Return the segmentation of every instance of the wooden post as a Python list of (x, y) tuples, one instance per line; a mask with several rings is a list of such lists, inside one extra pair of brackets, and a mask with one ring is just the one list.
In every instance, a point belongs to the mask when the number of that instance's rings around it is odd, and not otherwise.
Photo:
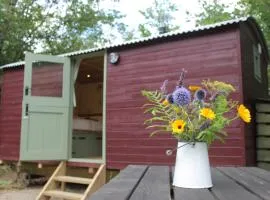
[(43, 167), (42, 163), (38, 163), (38, 169), (42, 169)]
[(94, 172), (94, 169), (92, 167), (88, 169), (88, 173), (91, 174), (95, 173)]

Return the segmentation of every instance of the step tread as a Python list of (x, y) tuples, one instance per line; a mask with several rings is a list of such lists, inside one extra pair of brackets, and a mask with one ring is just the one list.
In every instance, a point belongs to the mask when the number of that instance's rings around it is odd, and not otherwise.
[(58, 176), (54, 177), (54, 180), (64, 182), (72, 183), (85, 184), (90, 184), (92, 181), (92, 179), (88, 178), (75, 177), (71, 176)]
[(45, 191), (44, 194), (46, 196), (54, 197), (59, 198), (61, 198), (69, 200), (80, 200), (83, 196), (83, 194), (80, 194), (68, 192), (56, 190), (47, 190), (49, 191)]

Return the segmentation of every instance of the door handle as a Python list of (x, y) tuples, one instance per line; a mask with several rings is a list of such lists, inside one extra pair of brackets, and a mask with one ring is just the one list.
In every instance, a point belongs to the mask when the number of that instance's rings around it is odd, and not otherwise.
[(31, 87), (27, 86), (25, 88), (25, 96), (28, 96), (29, 94), (30, 88)]
[(25, 106), (25, 116), (28, 116), (29, 114), (29, 106), (28, 102)]

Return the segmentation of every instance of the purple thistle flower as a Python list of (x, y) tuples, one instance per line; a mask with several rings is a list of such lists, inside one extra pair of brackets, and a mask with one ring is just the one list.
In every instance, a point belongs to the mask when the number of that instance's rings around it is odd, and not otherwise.
[(178, 105), (181, 106), (183, 106), (189, 104), (191, 100), (191, 96), (190, 91), (183, 87), (181, 87), (177, 89), (173, 92), (172, 97), (173, 95), (173, 102)]
[(160, 90), (162, 94), (166, 94), (167, 92), (167, 90), (168, 80), (165, 80), (160, 88)]
[(202, 89), (200, 89), (196, 91), (194, 95), (195, 100), (197, 100), (201, 101), (205, 98), (207, 94), (206, 90)]
[(168, 94), (166, 98), (169, 103), (172, 104), (174, 103), (173, 99), (173, 95), (171, 94), (169, 94), (169, 96)]

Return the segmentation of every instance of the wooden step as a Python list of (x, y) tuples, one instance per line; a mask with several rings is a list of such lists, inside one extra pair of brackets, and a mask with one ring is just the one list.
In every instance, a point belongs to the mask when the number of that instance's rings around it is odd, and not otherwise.
[(72, 183), (82, 184), (86, 184), (87, 185), (91, 183), (92, 181), (92, 179), (88, 178), (75, 177), (69, 176), (58, 176), (54, 177), (54, 180), (57, 181)]
[(79, 194), (75, 193), (67, 192), (55, 190), (48, 190), (50, 191), (46, 191), (42, 194), (45, 196), (53, 197), (58, 198), (62, 198), (68, 200), (80, 200), (83, 196), (83, 194)]

